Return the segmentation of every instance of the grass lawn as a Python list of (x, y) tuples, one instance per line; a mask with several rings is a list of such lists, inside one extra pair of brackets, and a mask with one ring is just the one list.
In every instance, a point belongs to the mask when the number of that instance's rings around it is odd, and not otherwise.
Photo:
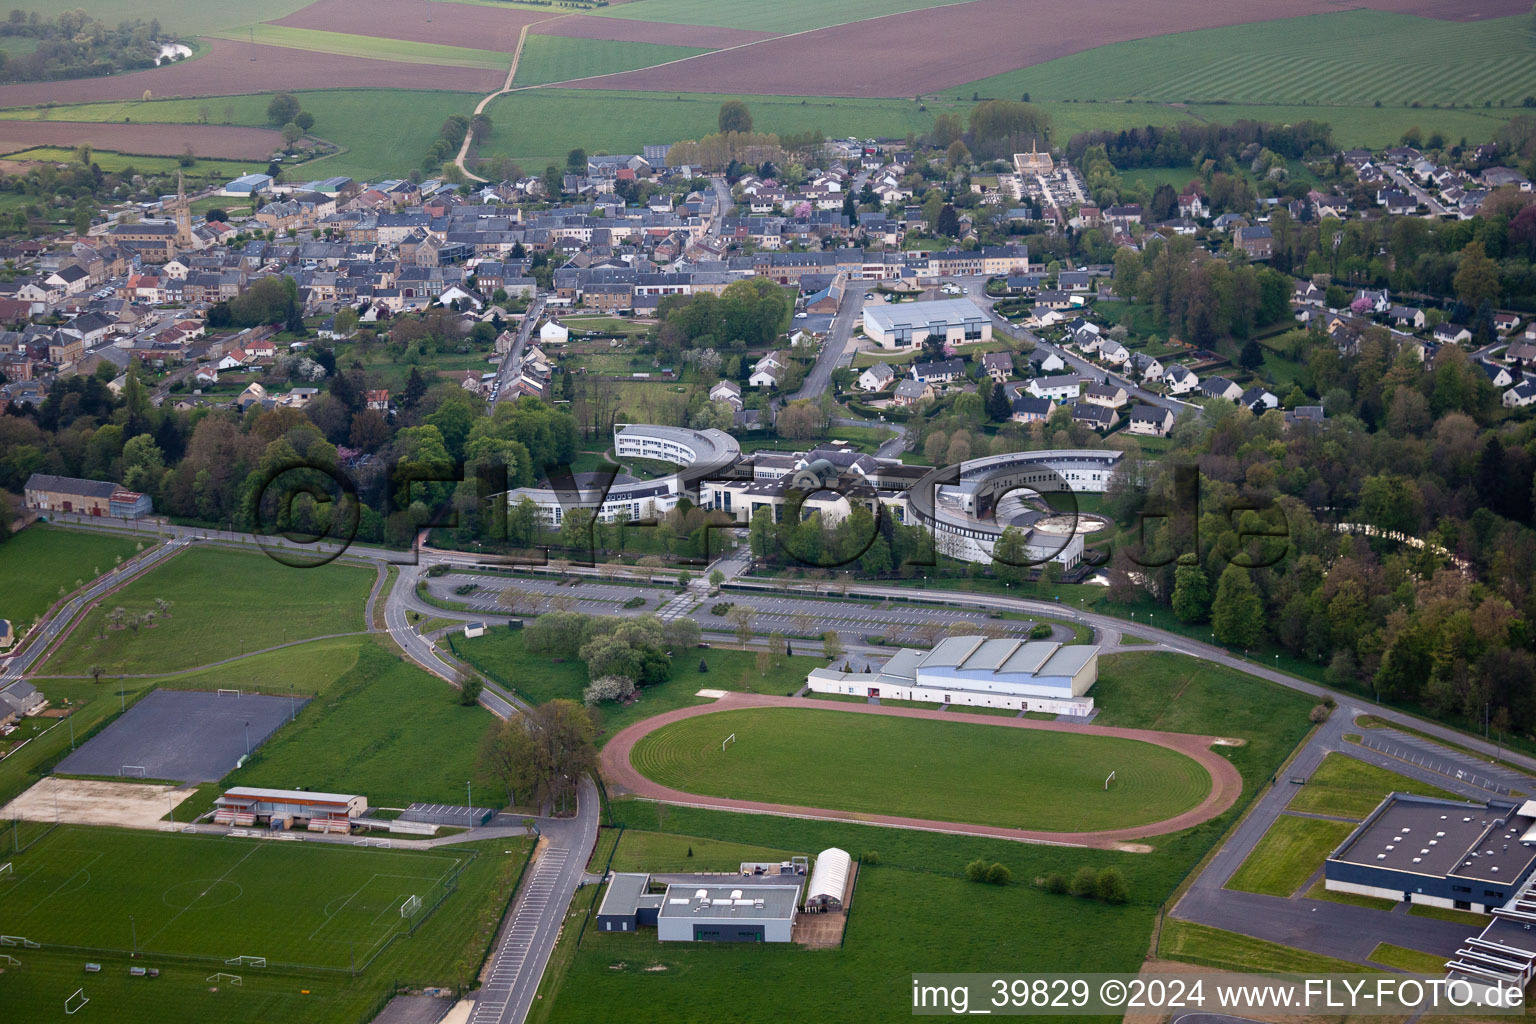
[(792, 851), (739, 844), (706, 838), (626, 829), (619, 841), (612, 863), (613, 870), (655, 873), (704, 872), (738, 872), (741, 863), (750, 861), (771, 862), (785, 861), (797, 854), (806, 855), (809, 851)]
[(1342, 753), (1329, 753), (1303, 786), (1299, 787), (1288, 805), (1290, 810), (1358, 819), (1364, 819), (1389, 792), (1397, 791), (1448, 799), (1460, 799), (1456, 795), (1419, 781), (1359, 760)]
[(1472, 912), (1420, 904), (1413, 904), (1408, 911), (1409, 915), (1448, 921), (1480, 929), (1489, 923), (1490, 917)]
[(642, 0), (638, 2), (601, 8), (592, 13), (596, 16), (691, 25), (703, 25), (782, 33), (796, 32), (848, 23), (891, 14), (949, 5), (963, 0), (843, 0), (836, 4), (826, 4), (816, 0), (780, 0), (768, 6), (748, 0)]
[[(91, 163), (100, 166), (104, 172), (119, 172), (130, 168), (143, 173), (167, 173), (180, 168), (176, 157), (137, 155), (93, 149), (91, 155)], [(198, 160), (184, 172), (188, 185), (207, 180), (224, 181), (244, 173), (259, 161), (238, 161), (203, 158)], [(13, 160), (75, 163), (74, 149), (55, 147), (34, 147), (5, 155)]]
[(1304, 894), (1305, 898), (1313, 899), (1390, 912), (1397, 906), (1396, 901), (1386, 899), (1326, 889), (1325, 879), (1319, 878)]
[[(326, 90), (294, 93), (304, 108), (317, 118), (313, 133), (343, 147), (348, 151), (305, 163), (289, 174), (304, 180), (339, 174), (363, 179), (401, 173), (402, 168), (416, 166), (449, 113), (470, 114), (477, 99), (475, 94), (441, 91), (376, 90)], [(232, 124), (270, 128), (266, 113), (272, 93), (225, 97), (109, 102), (47, 108), (15, 108), (0, 112), (0, 118), (188, 123)], [(259, 169), (255, 164), (243, 169)]]
[[(494, 719), (482, 706), (464, 707), (457, 702), (457, 691), (371, 640), (360, 640), (356, 665), (301, 711), (296, 722), (282, 730), (255, 754), (247, 766), (226, 777), (227, 784), (363, 793), (376, 805), (403, 807), (412, 801), (462, 803), (465, 779), (474, 778), (477, 746)], [(500, 806), (505, 794), (487, 790), (475, 796), (481, 805)]]
[(581, 331), (623, 335), (646, 336), (654, 323), (619, 317), (591, 316), (570, 316), (561, 318), (560, 322), (574, 332)]
[(629, 41), (604, 40), (530, 34), (526, 39), (519, 59), (515, 82), (519, 86), (552, 83), (638, 69), (682, 59), (710, 51), (701, 48), (655, 44)]
[[(636, 767), (654, 781), (688, 792), (739, 798), (771, 793), (774, 801), (808, 806), (1057, 831), (1088, 830), (1158, 821), (1194, 807), (1210, 791), (1209, 773), (1182, 754), (1139, 741), (1056, 732), (1027, 732), (982, 721), (949, 722), (860, 715), (821, 709), (764, 708), (721, 712), (672, 723), (639, 741), (631, 757)], [(1102, 788), (1108, 765), (1117, 771), (1117, 783), (1107, 792)], [(736, 741), (722, 753), (721, 739), (734, 732)], [(814, 760), (806, 760), (807, 749), (819, 752)]]
[[(786, 694), (801, 688), (810, 669), (824, 666), (826, 660), (802, 655), (791, 656), (765, 676), (758, 673), (755, 652), (717, 648), (684, 652), (674, 656), (672, 674), (666, 682), (641, 689), (638, 701), (625, 707), (609, 701), (593, 709), (600, 731), (599, 743), (629, 724), (674, 708), (713, 702), (696, 694), (699, 689), (709, 688), (735, 691)], [(448, 634), (453, 653), (533, 704), (559, 698), (578, 701), (589, 680), (585, 666), (579, 662), (558, 662), (524, 651), (521, 632), (491, 627), (482, 638), (465, 639), (460, 632)], [(707, 673), (697, 671), (701, 660), (709, 667)]]
[(1383, 942), (1378, 944), (1368, 957), (1371, 961), (1388, 966), (1397, 967), (1413, 972), (1437, 976), (1445, 971), (1446, 958), (1423, 952)]
[[(350, 1024), (373, 1017), (395, 979), (449, 986), (465, 982), (482, 958), (531, 847), (528, 839), (516, 838), (453, 847), (449, 853), (357, 850), (302, 843), (273, 843), (70, 828), (69, 841), (100, 857), (107, 877), (118, 879), (131, 902), (141, 945), (147, 945), (148, 923), (174, 914), (163, 898), (175, 884), (197, 881), (169, 874), (192, 859), (202, 872), (218, 866), (214, 856), (227, 846), (252, 857), (233, 877), (264, 882), (256, 895), (249, 885), (236, 905), (184, 911), (175, 929), (202, 927), (196, 938), (220, 955), (224, 941), (238, 942), (234, 955), (260, 955), (245, 943), (265, 936), (252, 930), (250, 921), (279, 929), (286, 944), (316, 946), (332, 937), (325, 929), (362, 924), (344, 909), (332, 915), (334, 926), (324, 920), (324, 912), (373, 876), (362, 897), (389, 886), (388, 873), (432, 879), (431, 871), (450, 859), (480, 853), (461, 873), (457, 888), (412, 936), (398, 938), (356, 979), (343, 972), (294, 974), (273, 966), (260, 970), (227, 967), (215, 961), (188, 964), (144, 958), (135, 963), (159, 968), (152, 999), (145, 998), (144, 979), (130, 977), (128, 955), (89, 955), (105, 969), (83, 980), (81, 952), (29, 950), (21, 966), (9, 966), (0, 977), (0, 999), (10, 1020), (70, 1020), (59, 1012), (65, 997), (86, 985), (90, 1011), (115, 1024), (163, 1024), (167, 1021), (256, 1024), (280, 1020), (327, 1024)], [(133, 942), (126, 915), (104, 910), (99, 901), (90, 905), (86, 924), (97, 941)], [(241, 974), (242, 984), (211, 984), (205, 979), (217, 969)], [(158, 852), (171, 854), (118, 863), (107, 854)], [(351, 947), (330, 943), (343, 963), (350, 963)], [(293, 927), (307, 917), (322, 929)]]
[[(361, 613), (375, 576), (372, 569), (334, 562), (319, 568), (301, 570), (285, 566), (261, 553), (192, 546), (106, 598), (79, 623), (66, 642), (46, 663), (47, 673), (84, 675), (92, 664), (105, 665), (109, 672), (141, 673), (195, 667), (296, 639), (366, 629)], [(130, 617), (154, 610), (156, 598), (171, 601), (170, 615), (158, 617), (153, 627), (112, 629), (106, 616), (116, 607), (125, 607)]]
[(1324, 859), (1354, 828), (1348, 823), (1298, 817), (1282, 814), (1229, 881), (1227, 888), (1289, 898), (1322, 864)]
[(139, 949), (162, 953), (219, 956), (255, 955), (292, 965), (347, 967), (354, 947), (361, 964), (402, 928), (401, 903), (412, 894), (430, 902), (464, 860), (459, 853), (368, 850), (320, 844), (283, 843), (159, 833), (62, 827), (14, 860), (14, 869), (0, 880), (0, 894), (7, 906), (7, 929), (37, 942), (107, 949), (128, 949), (134, 941), (127, 916), (133, 915)]
[(264, 24), (257, 24), (219, 35), (238, 41), (300, 49), (325, 54), (402, 62), (476, 68), (503, 69), (510, 67), (511, 55), (499, 51), (474, 49), (409, 40)]
[(13, 536), (0, 547), (0, 562), (4, 567), (5, 588), (0, 598), (0, 618), (9, 619), (18, 632), (35, 621), (66, 593), (114, 568), (119, 560), (127, 561), (137, 553), (138, 539), (35, 525)]
[(1236, 971), (1303, 973), (1360, 973), (1362, 969), (1359, 965), (1244, 935), (1176, 919), (1169, 917), (1164, 922), (1157, 952), (1160, 957)]
[(1100, 658), (1100, 678), (1092, 692), (1101, 711), (1096, 724), (1226, 736), (1245, 739), (1243, 746), (1215, 748), (1235, 765), (1244, 776), (1246, 793), (1252, 793), (1255, 780), (1267, 781), (1270, 770), (1265, 765), (1277, 765), (1311, 728), (1306, 716), (1313, 703), (1307, 696), (1233, 670), (1172, 653), (1133, 653)]

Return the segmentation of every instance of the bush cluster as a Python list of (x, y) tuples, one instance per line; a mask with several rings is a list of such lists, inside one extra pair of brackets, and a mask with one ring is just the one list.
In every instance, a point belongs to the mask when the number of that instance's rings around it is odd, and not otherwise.
[(1079, 868), (1069, 879), (1058, 871), (1046, 875), (1041, 884), (1046, 891), (1055, 894), (1069, 894), (1086, 899), (1095, 899), (1110, 904), (1125, 904), (1129, 898), (1129, 889), (1123, 875), (1117, 867), (1109, 867), (1099, 871), (1086, 865)]

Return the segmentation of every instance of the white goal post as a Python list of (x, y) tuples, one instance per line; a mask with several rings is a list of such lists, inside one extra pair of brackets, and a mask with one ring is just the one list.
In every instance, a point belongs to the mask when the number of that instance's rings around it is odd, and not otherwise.
[(411, 895), (403, 901), (400, 910), (400, 916), (403, 918), (409, 918), (418, 912), (421, 907), (421, 899), (419, 895)]
[(1110, 787), (1110, 783), (1116, 778), (1116, 773), (1113, 769), (1105, 779), (1104, 788), (1107, 791)]
[(5, 862), (4, 864), (0, 864), (0, 875), (14, 872), (14, 867), (13, 862)]
[(728, 744), (735, 742), (736, 738), (736, 734), (732, 733), (723, 740), (721, 744), (721, 750), (724, 752)]
[(145, 766), (139, 765), (124, 765), (120, 767), (120, 777), (129, 777), (146, 778), (146, 773)]
[(79, 988), (65, 999), (64, 1008), (66, 1015), (72, 1015), (77, 1012), (87, 1004), (90, 1000), (83, 994), (83, 988)]
[(218, 697), (231, 696), (238, 698), (242, 695), (242, 691), (237, 688), (220, 688), (217, 692)]
[(232, 965), (262, 968), (266, 967), (266, 958), (262, 956), (241, 955), (225, 961), (226, 965)]
[(243, 976), (220, 972), (210, 976), (205, 979), (205, 983), (227, 983), (233, 986), (243, 986)]

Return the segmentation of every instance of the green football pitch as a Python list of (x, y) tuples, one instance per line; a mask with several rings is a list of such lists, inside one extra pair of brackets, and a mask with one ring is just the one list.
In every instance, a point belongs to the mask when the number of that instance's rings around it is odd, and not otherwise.
[[(239, 957), (264, 957), (271, 966), (361, 967), (397, 933), (430, 908), (465, 860), (451, 855), (271, 839), (218, 837), (63, 827), (10, 861), (12, 868), (0, 875), (0, 933), (51, 946), (202, 957), (224, 962)], [(402, 915), (402, 906), (415, 895), (423, 905), (410, 916)]]
[[(801, 708), (760, 708), (709, 713), (673, 722), (640, 739), (630, 757), (635, 768), (656, 782), (691, 793), (732, 798), (763, 799), (794, 805), (1061, 832), (1098, 830), (1157, 822), (1196, 807), (1211, 789), (1211, 777), (1203, 766), (1177, 751), (1140, 740), (998, 726), (977, 715), (954, 722)], [(722, 741), (733, 734), (736, 739), (722, 751)], [(1106, 778), (1112, 770), (1116, 776), (1106, 789)]]

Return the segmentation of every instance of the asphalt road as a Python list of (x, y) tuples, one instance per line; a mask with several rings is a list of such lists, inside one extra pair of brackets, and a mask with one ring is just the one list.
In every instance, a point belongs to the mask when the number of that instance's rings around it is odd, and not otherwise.
[(494, 412), (495, 404), (504, 395), (510, 396), (513, 392), (511, 386), (520, 374), (523, 357), (533, 329), (537, 322), (546, 302), (546, 297), (540, 295), (530, 304), (521, 322), (514, 344), (503, 359), (496, 377), (498, 388), (496, 396), (488, 399), (486, 412)]
[(807, 373), (799, 390), (790, 396), (790, 400), (815, 399), (828, 390), (832, 373), (839, 367), (851, 363), (853, 356), (851, 341), (854, 323), (862, 307), (863, 291), (860, 282), (848, 282), (844, 289), (831, 329), (813, 366)]
[(985, 277), (962, 279), (968, 294), (991, 318), (995, 333), (1002, 332), (1005, 336), (1018, 338), (1031, 342), (1039, 350), (1058, 354), (1075, 372), (1100, 380), (1109, 380), (1124, 388), (1129, 396), (1147, 404), (1172, 410), (1176, 416), (1185, 411), (1200, 408), (1192, 404), (1147, 390), (1123, 375), (1107, 370), (1068, 350), (1043, 339), (1030, 330), (1014, 325), (994, 311), (995, 299), (985, 293)]

